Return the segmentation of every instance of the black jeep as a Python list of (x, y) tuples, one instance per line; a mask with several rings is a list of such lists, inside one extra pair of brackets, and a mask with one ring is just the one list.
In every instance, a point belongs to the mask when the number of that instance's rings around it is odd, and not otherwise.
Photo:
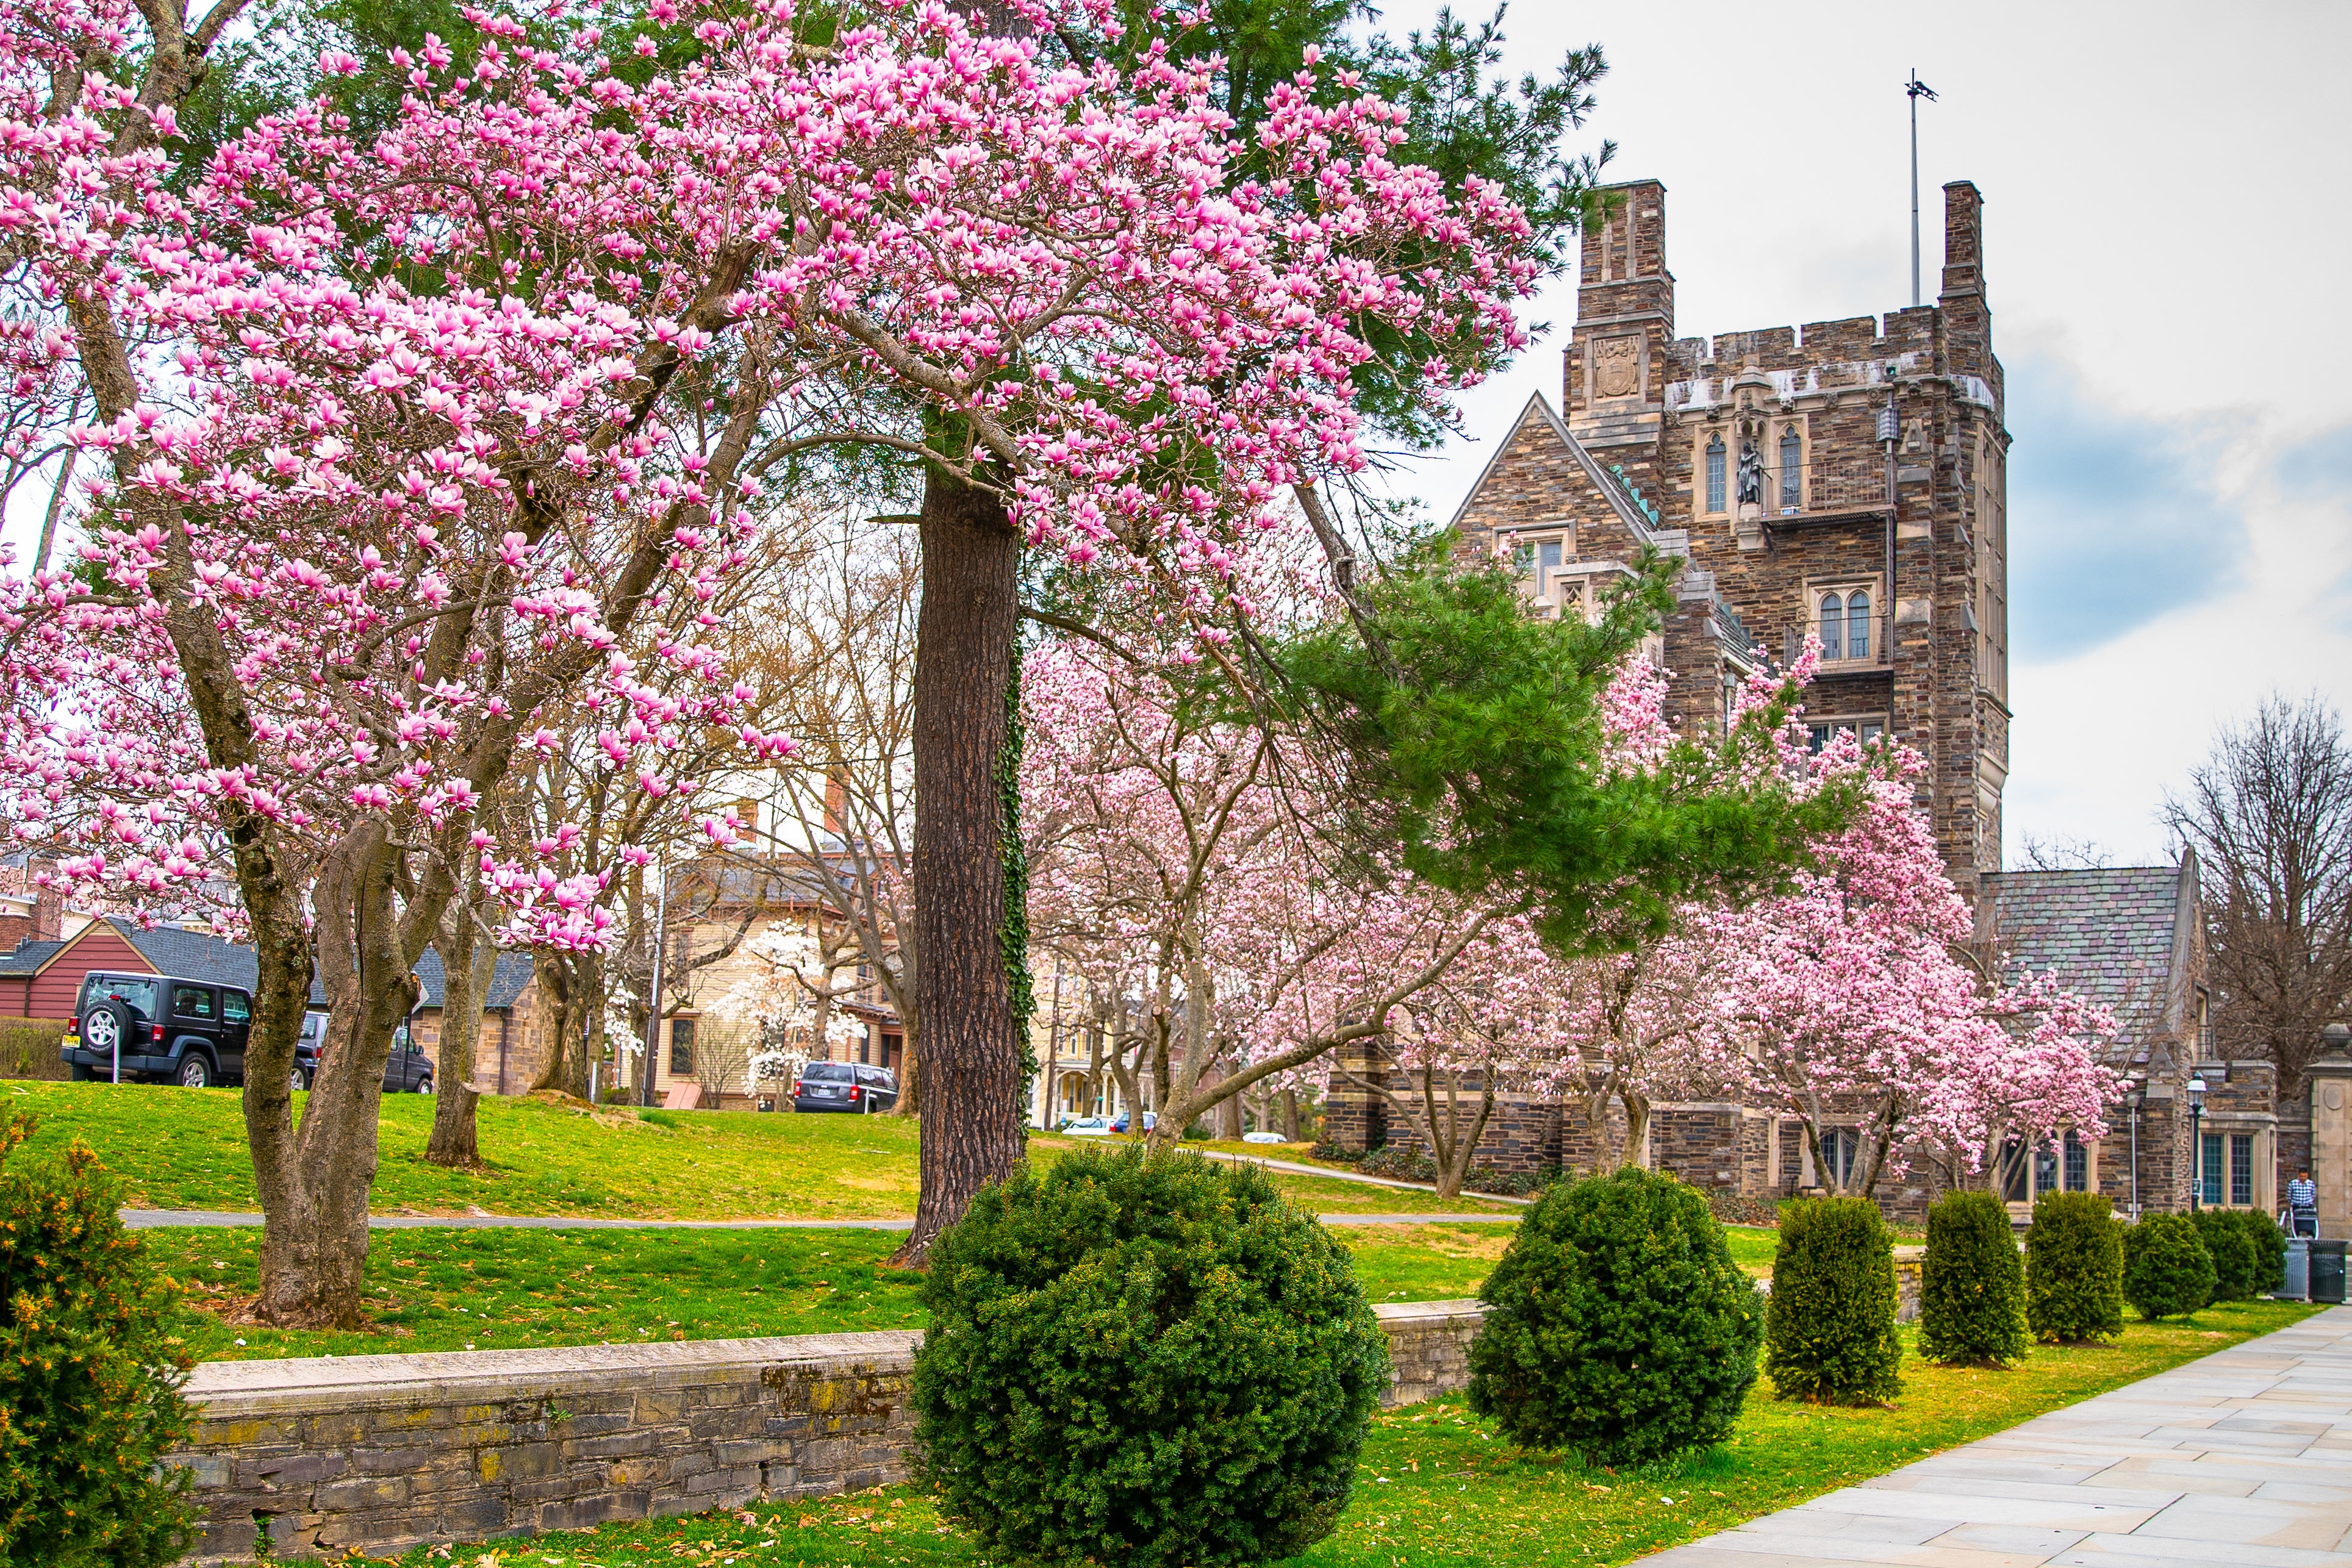
[(251, 1000), (245, 990), (215, 983), (172, 977), (93, 971), (85, 977), (62, 1051), (74, 1081), (158, 1079), (194, 1088), (241, 1082), (251, 1015)]

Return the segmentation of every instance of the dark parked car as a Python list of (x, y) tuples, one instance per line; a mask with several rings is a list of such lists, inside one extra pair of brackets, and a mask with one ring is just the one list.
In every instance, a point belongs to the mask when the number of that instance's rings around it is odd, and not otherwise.
[(884, 1069), (866, 1065), (836, 1062), (812, 1062), (803, 1067), (793, 1084), (793, 1105), (799, 1112), (879, 1113), (892, 1108), (899, 1092), (895, 1077)]
[[(1132, 1124), (1132, 1110), (1121, 1110), (1110, 1123), (1110, 1131), (1114, 1134), (1124, 1135), (1129, 1133)], [(1156, 1127), (1156, 1112), (1144, 1112), (1142, 1118), (1143, 1130), (1148, 1133)]]
[[(383, 1079), (383, 1092), (430, 1094), (434, 1092), (433, 1064), (414, 1040), (407, 1024), (397, 1025)], [(320, 1010), (307, 1013), (297, 1046), (297, 1059), (290, 1087), (306, 1091), (315, 1079), (328, 1014)]]
[(241, 1082), (251, 1014), (250, 996), (237, 988), (173, 977), (92, 971), (85, 977), (64, 1043), (63, 1056), (76, 1082), (117, 1078), (131, 1081), (159, 1079), (194, 1088)]

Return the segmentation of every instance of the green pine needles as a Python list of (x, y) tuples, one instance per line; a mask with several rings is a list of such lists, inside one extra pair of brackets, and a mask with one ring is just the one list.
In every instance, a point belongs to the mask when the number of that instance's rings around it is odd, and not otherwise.
[(2195, 1222), (2183, 1214), (2147, 1215), (2128, 1228), (2124, 1240), (2123, 1298), (2147, 1322), (2192, 1313), (2211, 1301), (2216, 1278), (2214, 1267)]
[(2113, 1217), (2110, 1202), (2105, 1196), (2077, 1192), (2044, 1194), (2035, 1204), (2026, 1239), (2027, 1321), (2030, 1331), (2042, 1343), (2087, 1343), (2112, 1340), (2123, 1332), (2124, 1227)]
[(1895, 1329), (1898, 1299), (1890, 1234), (1874, 1202), (1857, 1197), (1801, 1199), (1782, 1205), (1764, 1344), (1764, 1369), (1778, 1396), (1832, 1404), (1866, 1404), (1890, 1401), (1900, 1392), (1900, 1346)]
[(1922, 1267), (1919, 1352), (1928, 1361), (1997, 1365), (2017, 1361), (2026, 1354), (2025, 1275), (2005, 1204), (1989, 1191), (1955, 1191), (1937, 1201), (1928, 1209), (1926, 1253)]
[(1389, 1369), (1386, 1338), (1356, 1281), (1349, 1254), (1315, 1219), (1292, 1208), (1259, 1169), (1133, 1147), (1075, 1150), (1041, 1175), (1026, 1168), (976, 1197), (968, 1215), (935, 1241), (922, 1296), (931, 1320), (912, 1379), (919, 1478), (938, 1487), (940, 1511), (971, 1532), (982, 1554), (1003, 1563), (1215, 1568), (1292, 1556), (1330, 1532), (1349, 1500), (1358, 1454)]
[(1665, 1175), (1628, 1167), (1605, 1176), (1554, 1185), (1528, 1213), (1482, 1291), (1486, 1314), (1470, 1354), (1469, 1404), (1513, 1440), (1530, 1448), (1575, 1448), (1589, 1465), (1639, 1464), (1720, 1442), (1727, 1436), (1754, 1378), (1763, 1307), (1752, 1282), (1733, 1262), (1725, 1239), (1702, 1194)]
[(78, 1142), (58, 1161), (28, 1164), (15, 1153), (34, 1130), (33, 1118), (0, 1108), (0, 1564), (70, 1568), (156, 1568), (177, 1561), (193, 1538), (185, 1497), (192, 1472), (159, 1463), (187, 1434), (190, 1423), (178, 1389), (190, 1364), (178, 1292), (154, 1268), (116, 1212), (122, 1195), (93, 1155)]

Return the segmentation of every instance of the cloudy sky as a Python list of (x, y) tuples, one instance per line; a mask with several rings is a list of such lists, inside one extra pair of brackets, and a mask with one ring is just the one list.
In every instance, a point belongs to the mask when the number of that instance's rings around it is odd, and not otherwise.
[[(1986, 196), (1986, 281), (2010, 393), (2013, 740), (2006, 821), (2012, 859), (2023, 836), (2094, 841), (2125, 864), (2163, 855), (2158, 801), (2205, 751), (2216, 727), (2243, 716), (2271, 690), (2317, 691), (2352, 710), (2352, 290), (2347, 287), (2352, 148), (2336, 98), (2352, 48), (2352, 5), (1983, 5), (1967, 10), (1892, 4), (1579, 5), (1520, 2), (1507, 18), (1510, 71), (1549, 70), (1568, 46), (1598, 41), (1612, 62), (1591, 131), (1620, 144), (1611, 177), (1663, 181), (1680, 334), (1697, 335), (1877, 313), (1908, 304), (1907, 134), (1902, 83), (1912, 68), (1942, 96), (1920, 116), (1925, 290), (1937, 290), (1942, 183), (1972, 179)], [(1491, 440), (1535, 389), (1558, 399), (1559, 344), (1573, 314), (1573, 285), (1563, 281), (1535, 306), (1554, 333), (1469, 402), (1468, 434)], [(1442, 517), (1451, 512), (1491, 448), (1475, 439), (1416, 466), (1410, 482)], [(1420, 3), (1390, 5), (1382, 25), (1402, 34), (1436, 11)]]

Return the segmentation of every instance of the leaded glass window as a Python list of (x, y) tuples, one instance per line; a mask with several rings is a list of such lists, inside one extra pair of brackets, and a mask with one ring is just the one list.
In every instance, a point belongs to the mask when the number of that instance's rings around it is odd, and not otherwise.
[(1726, 510), (1727, 496), (1727, 447), (1720, 434), (1717, 434), (1711, 440), (1705, 452), (1706, 509), (1710, 513), (1718, 513)]
[(1823, 597), (1820, 609), (1819, 631), (1822, 657), (1827, 660), (1837, 660), (1843, 658), (1843, 602), (1840, 595), (1833, 593)]
[(1866, 593), (1858, 591), (1848, 596), (1846, 611), (1847, 632), (1847, 658), (1858, 660), (1870, 657), (1871, 639), (1869, 620), (1870, 600)]

